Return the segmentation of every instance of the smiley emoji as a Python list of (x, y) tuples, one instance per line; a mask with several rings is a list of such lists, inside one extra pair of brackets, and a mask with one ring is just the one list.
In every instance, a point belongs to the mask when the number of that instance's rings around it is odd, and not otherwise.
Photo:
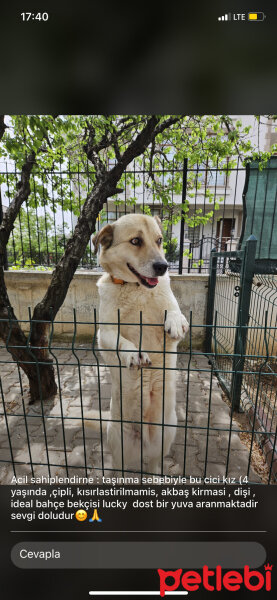
[(75, 514), (76, 519), (81, 522), (86, 520), (87, 516), (87, 512), (85, 510), (81, 509), (79, 509)]

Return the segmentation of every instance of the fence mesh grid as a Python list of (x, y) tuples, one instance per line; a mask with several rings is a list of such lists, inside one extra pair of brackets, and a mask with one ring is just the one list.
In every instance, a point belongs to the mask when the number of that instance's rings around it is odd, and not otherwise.
[[(191, 164), (162, 161), (159, 168), (154, 168), (151, 177), (144, 165), (136, 162), (124, 172), (122, 184), (123, 192), (107, 200), (98, 218), (96, 230), (106, 223), (112, 223), (125, 213), (136, 212), (157, 215), (168, 222), (166, 234), (166, 254), (171, 270), (180, 272), (208, 273), (210, 252), (213, 247), (223, 249), (233, 247), (238, 240), (242, 211), (241, 189), (245, 175), (245, 168), (239, 160), (231, 166), (227, 160), (215, 166), (209, 166), (209, 158), (202, 164)], [(73, 169), (69, 163), (66, 168), (61, 164), (51, 171), (34, 169), (30, 179), (31, 193), (27, 202), (22, 205), (7, 247), (6, 267), (15, 269), (22, 268), (52, 269), (63, 255), (68, 240), (73, 232), (87, 195), (92, 188), (95, 178), (94, 170), (88, 164), (86, 169), (80, 170)], [(0, 172), (1, 191), (0, 196), (4, 214), (13, 199), (20, 174), (16, 169), (7, 164), (5, 169)], [(93, 269), (99, 268), (91, 239), (80, 263), (80, 268)], [(209, 216), (209, 221), (205, 222), (204, 218)]]
[[(234, 255), (239, 256), (239, 252), (235, 253), (215, 253), (213, 258), (214, 280), (212, 318), (214, 325), (210, 338), (210, 347), (214, 353), (214, 366), (218, 377), (231, 402), (247, 414), (251, 424), (256, 431), (260, 431), (260, 435), (252, 433), (250, 448), (252, 449), (255, 435), (265, 454), (270, 456), (274, 454), (277, 427), (276, 400), (277, 372), (277, 337), (277, 275), (267, 274), (248, 275), (252, 281), (248, 292), (244, 289), (243, 259), (235, 267), (240, 272), (234, 272)], [(249, 294), (249, 307), (243, 316), (241, 307), (247, 293)], [(241, 388), (239, 384), (239, 398), (236, 398), (237, 378), (241, 378)]]
[[(276, 429), (277, 423), (276, 397), (277, 383), (277, 359), (276, 355), (277, 351), (277, 277), (272, 275), (257, 275), (254, 279), (252, 287), (250, 310), (250, 320), (257, 329), (250, 329), (248, 333), (248, 349), (249, 355), (261, 354), (260, 358), (250, 358), (246, 360), (245, 371), (243, 378), (243, 387), (247, 397), (255, 407), (255, 397), (258, 391), (258, 400), (256, 410), (257, 415), (266, 430), (268, 429), (272, 430)], [(263, 375), (259, 374), (262, 369)]]
[[(105, 424), (111, 419), (103, 412), (109, 409), (111, 394), (110, 369), (118, 369), (123, 375), (125, 367), (120, 364), (120, 356), (116, 366), (112, 360), (109, 366), (104, 362), (96, 342), (95, 326), (100, 326), (95, 313), (94, 321), (79, 323), (74, 312), (71, 343), (58, 343), (53, 335), (55, 324), (49, 323), (52, 332), (47, 349), (53, 361), (58, 390), (55, 397), (45, 401), (41, 398), (34, 405), (29, 404), (27, 377), (13, 360), (3, 343), (0, 348), (1, 372), (0, 391), (2, 407), (0, 414), (1, 435), (0, 440), (2, 482), (8, 481), (12, 474), (53, 475), (83, 474), (95, 473), (100, 476), (112, 473), (123, 475), (134, 472), (125, 464), (124, 439), (126, 425), (131, 424), (139, 433), (141, 448), (139, 474), (152, 474), (144, 462), (143, 449), (144, 428), (149, 425), (161, 429), (163, 441), (166, 428), (173, 426), (166, 422), (164, 407), (167, 399), (163, 394), (160, 418), (154, 422), (146, 418), (143, 411), (144, 401), (143, 381), (147, 370), (156, 368), (151, 366), (140, 370), (140, 412), (138, 417), (130, 421), (124, 417), (124, 383), (121, 392), (121, 415), (117, 422), (121, 432), (122, 462), (113, 466), (106, 440)], [(225, 401), (215, 376), (221, 370), (224, 377), (232, 372), (232, 360), (234, 356), (230, 351), (228, 368), (215, 366), (215, 351), (206, 355), (193, 348), (193, 338), (199, 326), (194, 325), (191, 314), (187, 346), (178, 348), (178, 362), (173, 374), (176, 378), (178, 423), (175, 427), (177, 433), (168, 456), (164, 456), (161, 449), (160, 474), (180, 474), (198, 477), (202, 480), (206, 477), (233, 477), (236, 482), (244, 476), (254, 483), (274, 483), (276, 476), (276, 429), (272, 420), (263, 435), (272, 442), (271, 453), (267, 453), (267, 465), (262, 479), (256, 470), (254, 446), (256, 439), (260, 439), (260, 430), (255, 421), (250, 425), (240, 424), (234, 410)], [(166, 366), (167, 351), (165, 343), (161, 366), (156, 369), (163, 381), (163, 386), (170, 368)], [(87, 326), (89, 342), (84, 344), (78, 341), (77, 332), (79, 324)], [(90, 408), (98, 409), (99, 415), (93, 419), (97, 425), (96, 430), (89, 428)], [(217, 327), (229, 332), (229, 324), (219, 326), (215, 324), (213, 330), (217, 339)], [(246, 378), (256, 377), (256, 367), (244, 374)], [(145, 326), (142, 315), (139, 323), (131, 325), (140, 327), (141, 335)], [(269, 375), (266, 368), (259, 371), (261, 379)], [(35, 361), (31, 355), (29, 363), (38, 366), (44, 361)], [(247, 437), (248, 445), (244, 445), (241, 440), (242, 433)], [(259, 335), (259, 328), (252, 327), (252, 335)], [(117, 348), (111, 348), (110, 352), (114, 355)], [(122, 326), (119, 319), (117, 326)]]
[[(241, 435), (245, 434), (248, 441), (247, 459), (240, 456), (245, 474), (255, 480), (253, 467), (255, 443), (262, 447), (267, 461), (267, 483), (276, 481), (276, 393), (277, 363), (276, 359), (277, 289), (277, 275), (247, 275), (246, 259), (251, 261), (251, 251), (246, 257), (247, 241), (243, 240), (243, 250), (234, 251), (240, 231), (244, 201), (254, 202), (251, 226), (254, 218), (261, 221), (264, 231), (268, 191), (271, 204), (276, 210), (276, 160), (260, 174), (257, 164), (253, 175), (238, 162), (232, 169), (227, 162), (210, 168), (208, 159), (204, 165), (172, 164), (163, 163), (152, 174), (155, 180), (155, 191), (149, 187), (149, 175), (142, 164), (135, 163), (124, 174), (123, 193), (107, 202), (97, 221), (97, 230), (106, 222), (111, 223), (127, 212), (148, 212), (162, 216), (171, 223), (166, 233), (168, 259), (171, 269), (180, 272), (208, 272), (211, 253), (211, 278), (214, 286), (212, 302), (208, 301), (206, 325), (194, 325), (192, 314), (190, 332), (186, 348), (180, 345), (176, 370), (178, 423), (176, 427), (177, 432), (170, 456), (164, 456), (164, 431), (171, 426), (165, 419), (167, 363), (168, 355), (165, 333), (161, 364), (156, 369), (162, 379), (161, 413), (159, 420), (150, 424), (161, 431), (161, 473), (178, 467), (185, 474), (194, 474), (200, 477), (215, 473), (225, 474), (234, 473), (237, 479)], [(27, 346), (28, 363), (36, 369), (40, 399), (33, 405), (28, 405), (28, 380), (19, 364), (11, 358), (9, 340), (0, 347), (1, 372), (0, 393), (2, 406), (0, 442), (1, 460), (4, 469), (26, 469), (31, 471), (61, 469), (66, 472), (70, 469), (94, 470), (103, 473), (112, 469), (106, 441), (105, 425), (109, 420), (102, 415), (109, 409), (111, 393), (110, 369), (117, 369), (120, 377), (120, 411), (121, 461), (113, 470), (125, 473), (124, 432), (128, 423), (124, 415), (124, 368), (117, 348), (110, 349), (117, 357), (117, 364), (105, 364), (96, 340), (96, 330), (99, 324), (95, 310), (92, 322), (79, 322), (75, 310), (72, 320), (64, 323), (72, 333), (70, 345), (56, 344), (55, 323), (49, 322), (49, 345), (45, 348), (31, 346), (31, 318), (22, 324), (29, 330)], [(52, 268), (62, 256), (67, 242), (75, 226), (86, 196), (92, 190), (94, 171), (65, 170), (60, 164), (60, 169), (33, 173), (31, 177), (31, 193), (27, 203), (22, 206), (9, 242), (5, 268)], [(137, 429), (140, 441), (140, 473), (148, 471), (143, 457), (145, 428), (149, 423), (145, 417), (144, 384), (148, 367), (140, 371), (139, 414), (132, 423)], [(12, 200), (19, 175), (16, 170), (7, 168), (1, 174), (0, 216)], [(58, 391), (54, 399), (43, 401), (39, 370), (53, 364)], [(98, 269), (97, 261), (90, 242), (79, 266)], [(193, 348), (197, 327), (206, 330), (206, 355)], [(276, 272), (276, 260), (272, 259), (275, 241), (273, 221), (269, 221), (270, 241), (266, 262), (271, 261), (271, 272)], [(91, 406), (99, 411), (97, 434), (90, 432), (88, 412)], [(79, 341), (79, 327), (87, 327), (90, 343), (82, 346)], [(242, 426), (238, 419), (239, 410), (245, 411), (249, 418), (248, 425)], [(145, 325), (142, 314), (139, 323), (128, 324), (140, 328), (140, 350)], [(219, 394), (215, 375), (219, 380), (230, 403)], [(173, 242), (178, 227), (179, 249)], [(210, 213), (209, 225), (200, 219)], [(41, 362), (43, 353), (53, 362)], [(244, 299), (248, 284), (249, 307)], [(166, 202), (162, 202), (159, 190), (166, 194)], [(194, 220), (192, 215), (199, 212), (200, 222)], [(258, 240), (259, 258), (263, 238)], [(258, 180), (262, 185), (258, 201)], [(117, 325), (119, 334), (121, 325), (119, 313)], [(10, 318), (7, 322), (11, 332), (13, 324)], [(184, 250), (190, 255), (184, 258)]]

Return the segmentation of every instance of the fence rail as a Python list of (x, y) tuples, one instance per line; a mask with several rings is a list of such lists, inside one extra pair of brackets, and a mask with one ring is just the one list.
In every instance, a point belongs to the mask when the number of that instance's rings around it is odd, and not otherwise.
[[(219, 253), (213, 251), (211, 256), (207, 319), (207, 323), (214, 326), (206, 329), (206, 350), (214, 353), (213, 360), (215, 371), (232, 404), (234, 411), (245, 411), (254, 427), (260, 428), (261, 433), (271, 431), (271, 434), (267, 437), (265, 451), (271, 453), (275, 444), (277, 421), (277, 276), (270, 274), (255, 274), (256, 264), (255, 260), (257, 240), (251, 235), (242, 251)], [(232, 269), (236, 263), (236, 272)]]
[[(86, 474), (94, 472), (105, 475), (114, 471), (124, 475), (129, 472), (124, 463), (112, 467), (110, 454), (106, 442), (105, 425), (112, 420), (120, 426), (123, 445), (126, 426), (131, 424), (142, 437), (144, 427), (150, 425), (161, 430), (163, 438), (166, 428), (174, 427), (177, 433), (169, 457), (161, 458), (161, 474), (169, 474), (171, 468), (178, 467), (183, 474), (203, 478), (216, 475), (233, 476), (238, 483), (242, 476), (248, 477), (249, 482), (262, 483), (254, 468), (254, 446), (257, 440), (267, 451), (267, 484), (274, 483), (277, 475), (277, 431), (274, 419), (269, 419), (267, 427), (262, 430), (256, 418), (248, 427), (240, 425), (233, 405), (228, 406), (218, 387), (216, 375), (225, 381), (234, 375), (234, 360), (241, 360), (241, 353), (227, 352), (223, 355), (217, 350), (217, 343), (224, 330), (226, 338), (231, 330), (234, 335), (243, 328), (237, 325), (222, 324), (217, 321), (208, 327), (213, 333), (216, 348), (205, 356), (202, 352), (193, 349), (192, 340), (193, 329), (204, 325), (194, 325), (192, 313), (190, 317), (190, 331), (186, 346), (179, 346), (177, 366), (172, 369), (166, 360), (172, 353), (167, 350), (166, 335), (159, 365), (140, 369), (140, 387), (137, 391), (140, 402), (139, 416), (131, 419), (124, 414), (125, 406), (124, 368), (116, 347), (110, 347), (111, 360), (104, 362), (96, 340), (96, 330), (100, 323), (95, 310), (94, 317), (90, 322), (79, 322), (75, 312), (67, 324), (72, 324), (72, 340), (70, 344), (62, 344), (55, 339), (55, 322), (47, 321), (50, 328), (49, 344), (43, 347), (31, 346), (11, 346), (8, 341), (0, 346), (1, 377), (0, 382), (0, 460), (1, 483), (6, 482), (11, 475), (28, 474)], [(164, 387), (166, 379), (174, 373), (177, 389), (177, 407), (178, 421), (175, 426), (168, 422), (163, 411), (157, 419), (145, 418), (142, 411), (146, 400), (144, 383), (153, 370), (160, 376)], [(52, 358), (58, 390), (55, 397), (44, 401), (40, 386), (40, 397), (34, 405), (29, 405), (28, 380), (22, 368), (26, 364), (37, 367), (37, 376), (40, 383), (40, 365), (49, 365), (48, 357)], [(259, 389), (270, 378), (276, 378), (276, 373), (269, 372), (263, 348), (245, 353), (244, 386), (252, 386), (252, 402), (257, 407), (262, 400)], [(103, 412), (109, 409), (111, 393), (110, 369), (115, 369), (121, 373), (120, 379), (121, 417), (113, 420)], [(129, 323), (128, 327), (134, 327), (142, 341), (144, 327), (164, 327), (163, 323), (154, 325), (144, 322), (141, 313), (136, 323)], [(21, 362), (13, 360), (11, 353), (15, 347), (29, 351), (29, 357)], [(78, 325), (87, 325), (88, 339), (85, 344), (78, 341)], [(263, 326), (255, 323), (250, 328), (253, 336), (265, 335)], [(141, 444), (141, 467), (138, 474), (152, 472), (144, 465), (143, 448)], [(266, 332), (276, 337), (276, 327), (267, 323)], [(47, 358), (36, 358), (36, 351), (47, 350)], [(90, 421), (97, 422), (96, 433), (88, 427)], [(248, 449), (241, 443), (241, 433), (247, 437)], [(20, 323), (32, 329), (33, 324), (31, 320)], [(98, 410), (98, 416), (90, 416), (91, 407)], [(123, 325), (119, 320), (114, 324), (120, 332)], [(7, 319), (9, 329), (13, 327), (13, 319)], [(142, 348), (154, 357), (153, 349)], [(162, 405), (166, 406), (166, 396)]]
[[(208, 272), (210, 252), (212, 248), (221, 249), (235, 249), (241, 230), (243, 204), (242, 194), (245, 177), (245, 169), (238, 160), (234, 167), (227, 162), (210, 167), (208, 159), (205, 164), (190, 165), (186, 159), (183, 164), (163, 162), (159, 168), (153, 169), (151, 177), (144, 165), (135, 162), (124, 174), (122, 184), (124, 191), (107, 201), (97, 220), (97, 230), (106, 223), (111, 223), (126, 213), (137, 212), (158, 215), (167, 223), (165, 234), (165, 245), (166, 255), (172, 270), (180, 273), (193, 272), (197, 273)], [(50, 269), (54, 267), (62, 256), (67, 242), (73, 232), (86, 197), (92, 188), (95, 175), (89, 164), (85, 170), (75, 170), (69, 164), (66, 170), (63, 164), (57, 170), (45, 171), (34, 170), (30, 179), (31, 193), (27, 203), (23, 204), (16, 222), (7, 249), (6, 268), (27, 268)], [(14, 196), (20, 173), (8, 164), (0, 173), (1, 188), (0, 201), (0, 223), (1, 211), (5, 213)], [(80, 268), (99, 269), (91, 240), (80, 263)], [(209, 216), (207, 223), (203, 221)]]

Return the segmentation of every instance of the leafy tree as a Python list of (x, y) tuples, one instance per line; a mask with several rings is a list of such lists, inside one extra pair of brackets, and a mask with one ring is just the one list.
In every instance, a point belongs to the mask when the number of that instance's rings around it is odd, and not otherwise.
[[(11, 237), (7, 246), (9, 262), (12, 262), (14, 266), (9, 269), (16, 269), (25, 268), (29, 269), (36, 268), (42, 270), (46, 267), (52, 268), (63, 255), (65, 246), (69, 239), (71, 231), (67, 222), (59, 225), (56, 224), (52, 213), (45, 210), (44, 215), (38, 215), (34, 208), (21, 208), (18, 217), (15, 222)], [(90, 257), (90, 252), (87, 248), (82, 258), (82, 264), (97, 262), (95, 257)]]
[(165, 254), (166, 259), (171, 263), (176, 262), (179, 256), (178, 245), (178, 239), (169, 235), (167, 229), (163, 234), (163, 242)]
[[(64, 232), (61, 226), (54, 228), (54, 220), (52, 214), (46, 211), (44, 215), (38, 215), (32, 207), (27, 210), (21, 208), (17, 219), (16, 219), (9, 246), (8, 247), (10, 255), (15, 264), (23, 267), (27, 262), (27, 266), (47, 264), (50, 258), (51, 264), (55, 264), (63, 253)], [(68, 228), (66, 224), (66, 232)]]
[[(184, 158), (188, 158), (191, 165), (209, 162), (210, 167), (217, 166), (228, 171), (237, 157), (245, 158), (256, 150), (252, 148), (249, 136), (249, 128), (244, 128), (240, 122), (234, 123), (229, 116), (142, 115), (48, 116), (20, 115), (8, 118), (0, 117), (0, 157), (14, 162), (16, 169), (9, 177), (7, 193), (10, 203), (0, 226), (0, 335), (5, 341), (12, 356), (27, 374), (30, 384), (31, 401), (47, 398), (57, 391), (52, 362), (47, 350), (49, 326), (46, 322), (54, 319), (66, 296), (69, 285), (96, 227), (96, 221), (108, 198), (112, 197), (119, 203), (126, 184), (135, 191), (137, 176), (129, 168), (134, 160), (146, 170), (145, 188), (151, 190), (154, 199), (163, 202), (165, 215), (169, 222), (180, 217), (175, 212), (171, 190), (180, 195), (182, 186), (181, 166)], [(74, 231), (65, 242), (63, 254), (52, 273), (50, 285), (44, 297), (34, 308), (30, 325), (30, 334), (28, 340), (16, 318), (6, 290), (4, 273), (5, 251), (17, 219), (23, 206), (27, 207), (31, 216), (38, 206), (47, 206), (52, 199), (47, 178), (50, 172), (54, 188), (55, 202), (66, 210), (72, 210), (78, 218)], [(189, 196), (181, 206), (189, 225), (193, 226), (210, 218), (212, 210), (207, 213), (199, 210), (189, 218)], [(84, 195), (81, 199), (74, 190), (74, 177), (78, 179), (80, 172), (86, 172), (86, 181), (81, 179)], [(180, 173), (169, 174), (164, 180), (161, 176), (162, 164), (175, 165), (180, 166)], [(61, 170), (66, 166), (73, 175), (61, 184)], [(188, 179), (189, 194), (195, 185), (195, 175), (190, 173)], [(211, 193), (206, 189), (206, 199), (212, 202)], [(0, 183), (7, 183), (6, 175), (2, 175)], [(137, 201), (135, 195), (128, 198), (130, 203)], [(265, 161), (267, 156), (264, 152), (262, 157)]]

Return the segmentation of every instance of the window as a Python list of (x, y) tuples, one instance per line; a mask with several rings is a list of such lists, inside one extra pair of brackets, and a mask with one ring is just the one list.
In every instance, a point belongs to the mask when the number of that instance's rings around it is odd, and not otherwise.
[(197, 245), (199, 243), (200, 235), (200, 225), (198, 225), (194, 227), (188, 227), (188, 228), (185, 232), (185, 237), (191, 242)]
[(116, 218), (119, 218), (119, 213), (117, 216), (116, 212), (110, 211), (111, 210), (107, 211), (106, 215), (107, 217), (107, 221), (110, 223), (118, 219)]
[(156, 216), (161, 217), (161, 207), (150, 207), (151, 213), (151, 214), (153, 217)]
[(226, 175), (225, 171), (220, 172), (220, 167), (217, 168), (219, 169), (212, 170), (208, 170), (207, 173), (207, 186), (209, 187), (220, 186), (224, 186), (226, 181)]
[(209, 170), (209, 162), (205, 163), (202, 163), (193, 167), (196, 172), (195, 179), (195, 183), (201, 183), (202, 186), (213, 187), (225, 186), (226, 178), (226, 172), (224, 171), (220, 172), (220, 167), (226, 168), (226, 165), (221, 165), (217, 167), (211, 166)]

